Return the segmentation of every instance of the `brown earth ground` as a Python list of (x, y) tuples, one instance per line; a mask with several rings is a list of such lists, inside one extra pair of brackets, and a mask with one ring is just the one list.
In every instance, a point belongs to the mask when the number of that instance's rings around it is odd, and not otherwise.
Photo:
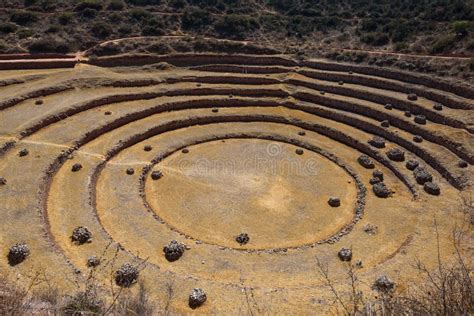
[[(472, 134), (474, 104), (468, 92), (457, 93), (391, 78), (354, 72), (355, 81), (342, 84), (324, 77), (334, 74), (347, 75), (345, 71), (314, 69), (308, 66), (278, 65), (284, 72), (261, 71), (273, 67), (265, 64), (245, 67), (245, 73), (232, 68), (216, 71), (189, 66), (107, 68), (78, 63), (73, 69), (0, 70), (0, 81), (11, 82), (0, 87), (0, 176), (8, 181), (0, 189), (0, 230), (0, 273), (27, 285), (33, 271), (44, 271), (52, 283), (66, 293), (72, 293), (77, 289), (75, 281), (87, 276), (87, 257), (105, 252), (105, 261), (114, 262), (111, 271), (125, 262), (138, 263), (145, 259), (147, 264), (140, 277), (150, 289), (154, 302), (166, 302), (166, 286), (172, 281), (176, 293), (169, 310), (178, 313), (194, 312), (188, 306), (188, 295), (195, 286), (206, 290), (208, 301), (194, 313), (234, 314), (247, 312), (304, 314), (330, 310), (333, 297), (317, 273), (316, 258), (328, 264), (337, 288), (347, 292), (346, 268), (336, 255), (342, 247), (353, 248), (353, 261), (362, 260), (362, 266), (358, 270), (363, 289), (376, 296), (369, 288), (379, 275), (387, 275), (397, 282), (397, 290), (404, 290), (419, 277), (414, 264), (417, 258), (431, 269), (437, 265), (435, 219), (438, 225), (441, 258), (448, 261), (455, 255), (451, 231), (464, 220), (461, 196), (470, 194), (474, 145)], [(386, 159), (385, 152), (392, 147), (403, 148), (407, 159), (416, 159), (427, 168), (441, 189), (441, 196), (428, 195), (403, 163)], [(360, 83), (364, 78), (434, 93), (413, 102), (407, 101), (406, 93)], [(31, 249), (30, 258), (12, 268), (5, 259), (11, 244), (25, 241)], [(386, 185), (395, 192), (387, 199), (376, 198), (369, 183), (376, 168), (384, 172)], [(190, 247), (178, 261), (168, 262), (161, 249), (174, 238)], [(93, 242), (79, 246), (70, 242), (71, 231), (78, 226), (87, 226), (93, 233)], [(427, 125), (419, 125), (403, 114), (408, 107), (415, 113), (426, 114)], [(361, 153), (369, 154), (375, 162), (375, 169), (364, 168), (356, 162)], [(376, 149), (366, 143), (375, 135), (386, 137), (386, 149)], [(249, 233), (250, 243), (240, 246), (234, 239), (241, 232)], [(98, 277), (104, 289), (109, 286), (110, 271), (103, 270)], [(442, 112), (432, 110), (435, 98), (447, 99)], [(331, 208), (327, 202), (332, 195), (341, 199), (341, 207)], [(150, 178), (151, 170), (161, 170), (164, 176), (157, 181)], [(378, 228), (376, 235), (367, 234), (363, 228), (369, 224)], [(381, 128), (379, 122), (387, 118), (393, 123), (388, 129)], [(416, 133), (426, 138), (421, 144), (411, 141)], [(385, 100), (393, 100), (394, 110), (384, 109)], [(83, 167), (79, 172), (70, 172), (74, 163), (81, 163)], [(320, 71), (321, 79), (305, 76), (312, 71)], [(18, 151), (25, 148), (29, 150), (28, 156), (19, 157)], [(467, 160), (468, 168), (458, 168), (459, 160)], [(472, 247), (464, 250), (471, 261), (473, 257)], [(134, 168), (134, 175), (127, 175), (126, 168)], [(152, 151), (143, 151), (146, 145), (151, 145)], [(471, 241), (473, 231), (471, 225), (468, 232)]]

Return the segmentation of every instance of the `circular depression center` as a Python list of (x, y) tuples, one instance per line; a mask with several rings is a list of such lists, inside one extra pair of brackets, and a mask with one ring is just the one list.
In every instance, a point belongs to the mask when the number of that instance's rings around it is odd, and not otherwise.
[[(329, 237), (337, 232), (353, 219), (357, 191), (352, 178), (340, 167), (320, 154), (307, 150), (297, 153), (298, 147), (285, 143), (256, 139), (228, 139), (224, 141), (213, 141), (191, 146), (188, 150), (175, 152), (153, 168), (162, 171), (164, 176), (158, 180), (147, 179), (145, 189), (147, 202), (157, 215), (176, 230), (195, 239), (208, 243), (232, 248), (257, 249), (296, 247), (313, 243)], [(247, 233), (250, 238), (248, 244), (240, 246), (234, 238), (241, 233)], [(341, 201), (341, 207), (331, 207), (328, 203), (329, 197), (338, 197)]]

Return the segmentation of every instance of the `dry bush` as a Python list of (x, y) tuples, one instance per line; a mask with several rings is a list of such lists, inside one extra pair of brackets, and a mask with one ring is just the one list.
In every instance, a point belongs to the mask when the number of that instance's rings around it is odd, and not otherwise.
[(123, 295), (118, 299), (113, 308), (113, 315), (132, 315), (149, 316), (154, 315), (155, 307), (150, 301), (148, 290), (145, 286), (143, 282), (138, 282), (138, 292), (134, 295), (129, 292)]
[(461, 194), (461, 198), (463, 203), (463, 212), (469, 216), (470, 222), (473, 226), (474, 224), (474, 201), (471, 194)]
[(371, 299), (361, 288), (354, 264), (346, 263), (347, 285), (343, 291), (336, 288), (335, 281), (330, 277), (328, 265), (317, 259), (317, 265), (320, 276), (324, 283), (330, 290), (333, 295), (334, 306), (338, 314), (353, 315), (468, 315), (474, 314), (474, 292), (473, 279), (474, 271), (471, 262), (465, 258), (460, 249), (465, 242), (465, 233), (471, 229), (469, 222), (465, 221), (462, 226), (453, 228), (453, 243), (456, 254), (455, 260), (451, 262), (446, 262), (441, 259), (439, 244), (439, 235), (437, 223), (435, 219), (434, 224), (436, 232), (437, 244), (436, 254), (437, 258), (437, 265), (432, 271), (420, 260), (416, 260), (415, 266), (421, 281), (410, 283), (407, 290), (399, 293), (395, 291), (379, 292), (379, 297), (375, 300)]
[(17, 286), (7, 282), (6, 278), (0, 275), (0, 315), (24, 314), (28, 307), (27, 300), (28, 294), (26, 290)]
[(89, 288), (89, 289), (79, 292), (73, 296), (68, 299), (66, 303), (60, 310), (66, 315), (83, 315), (104, 314), (105, 309), (105, 305), (103, 301), (98, 297), (96, 288)]
[[(472, 315), (474, 312), (474, 291), (472, 263), (465, 259), (460, 250), (465, 236), (466, 231), (471, 228), (464, 226), (453, 230), (454, 247), (456, 252), (456, 257), (454, 263), (449, 263), (442, 261), (439, 249), (439, 236), (437, 224), (435, 220), (435, 226), (437, 237), (437, 264), (435, 269), (431, 272), (421, 261), (417, 260), (416, 265), (417, 270), (424, 281), (412, 285), (412, 286), (405, 296), (394, 296), (388, 303), (389, 310), (392, 310), (397, 313), (403, 312), (413, 314), (446, 315)], [(464, 225), (471, 225), (467, 223)]]

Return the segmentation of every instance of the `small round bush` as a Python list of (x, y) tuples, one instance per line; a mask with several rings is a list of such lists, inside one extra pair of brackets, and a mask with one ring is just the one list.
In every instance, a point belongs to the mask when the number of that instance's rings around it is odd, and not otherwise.
[(28, 149), (23, 149), (17, 154), (21, 157), (23, 157), (28, 155), (29, 153)]
[(413, 171), (419, 166), (419, 162), (415, 160), (408, 160), (406, 163), (406, 168), (409, 170)]
[(363, 227), (363, 231), (369, 235), (376, 235), (378, 232), (378, 226), (376, 226), (371, 224), (367, 224)]
[(415, 123), (422, 125), (425, 125), (427, 121), (425, 116), (423, 115), (416, 115), (414, 119)]
[(359, 155), (358, 161), (360, 165), (367, 169), (372, 169), (375, 167), (374, 163), (371, 158), (366, 155), (361, 155), (360, 157)]
[(76, 163), (72, 166), (71, 170), (74, 172), (80, 171), (82, 169), (82, 165), (80, 163)]
[(85, 243), (90, 243), (92, 240), (92, 233), (87, 227), (81, 226), (74, 228), (71, 238), (73, 242), (79, 245), (81, 245)]
[(380, 198), (388, 198), (390, 195), (391, 197), (392, 191), (382, 182), (374, 184), (372, 188), (375, 195)]
[(440, 192), (440, 187), (436, 184), (432, 182), (426, 182), (423, 187), (425, 191), (426, 192), (431, 195), (436, 195), (434, 196), (440, 195), (441, 191)]
[(163, 173), (159, 170), (155, 170), (157, 171), (153, 171), (151, 174), (151, 178), (154, 180), (158, 180), (162, 178), (163, 177)]
[(119, 268), (115, 273), (115, 282), (118, 286), (126, 288), (129, 287), (134, 284), (137, 280), (139, 276), (139, 272), (137, 268), (129, 263), (126, 263)]
[(202, 289), (198, 288), (194, 288), (192, 292), (189, 297), (189, 306), (194, 309), (202, 305), (206, 302), (207, 298), (207, 296), (205, 292)]
[(347, 248), (343, 248), (338, 252), (338, 256), (341, 261), (351, 261), (352, 259), (352, 250)]
[(462, 160), (458, 162), (458, 166), (461, 168), (466, 168), (468, 167), (468, 163), (465, 161)]
[(172, 240), (169, 244), (164, 247), (163, 250), (166, 259), (171, 262), (178, 260), (184, 253), (186, 248), (185, 249), (185, 245), (175, 240)]
[(410, 93), (407, 97), (408, 100), (412, 101), (416, 101), (418, 98), (416, 94), (414, 93)]
[(376, 279), (373, 285), (373, 289), (374, 289), (380, 292), (385, 293), (389, 292), (394, 289), (395, 285), (395, 284), (391, 279), (384, 275)]
[(413, 138), (413, 141), (417, 143), (419, 143), (423, 142), (423, 138), (421, 136), (417, 135), (416, 134)]
[(376, 178), (380, 179), (380, 181), (384, 181), (384, 176), (383, 172), (379, 170), (374, 170), (376, 171), (373, 171), (372, 175), (375, 179)]
[(16, 265), (24, 261), (30, 254), (30, 250), (27, 244), (25, 243), (17, 243), (10, 248), (7, 256), (9, 264), (12, 265)]
[(371, 185), (374, 185), (378, 183), (383, 182), (378, 178), (374, 177), (370, 179), (369, 182)]
[(388, 151), (387, 152), (386, 154), (389, 159), (394, 161), (401, 162), (405, 160), (405, 153), (401, 150), (398, 148), (393, 148)]
[(376, 148), (385, 148), (385, 139), (382, 139), (384, 138), (378, 136), (374, 136), (373, 138), (368, 141), (368, 143), (372, 146)]
[(90, 256), (87, 261), (87, 267), (92, 268), (96, 267), (100, 265), (100, 259), (96, 256)]
[(426, 183), (427, 182), (431, 182), (432, 180), (433, 179), (431, 174), (424, 168), (420, 166), (419, 165), (413, 172), (414, 176), (418, 184), (422, 185)]
[(433, 105), (433, 109), (437, 111), (442, 111), (443, 109), (443, 105), (439, 103), (437, 103)]
[(236, 243), (237, 241), (240, 245), (244, 245), (248, 243), (249, 241), (249, 235), (246, 233), (242, 233), (235, 237)]
[(341, 203), (340, 198), (336, 197), (330, 197), (328, 201), (328, 204), (332, 207), (339, 207)]

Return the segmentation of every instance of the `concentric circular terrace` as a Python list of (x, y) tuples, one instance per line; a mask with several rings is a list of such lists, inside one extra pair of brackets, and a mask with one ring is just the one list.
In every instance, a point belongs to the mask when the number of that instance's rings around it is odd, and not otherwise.
[[(208, 301), (199, 311), (213, 313), (231, 310), (238, 311), (245, 298), (241, 288), (251, 287), (260, 308), (277, 308), (271, 312), (308, 312), (314, 308), (325, 308), (329, 294), (314, 270), (316, 256), (330, 265), (336, 282), (344, 283), (344, 266), (336, 254), (343, 247), (352, 247), (354, 259), (364, 262), (359, 272), (368, 284), (382, 272), (401, 282), (414, 278), (413, 260), (415, 256), (432, 266), (437, 262), (429, 250), (437, 247), (432, 218), (437, 220), (442, 238), (440, 248), (446, 258), (452, 253), (450, 234), (455, 222), (460, 220), (461, 192), (472, 182), (474, 89), (413, 74), (362, 66), (337, 64), (317, 60), (300, 62), (280, 55), (179, 54), (154, 57), (146, 56), (100, 58), (68, 69), (1, 71), (0, 126), (0, 176), (7, 180), (0, 188), (2, 217), (0, 243), (5, 256), (11, 245), (22, 240), (31, 247), (31, 256), (23, 263), (11, 268), (5, 259), (0, 262), (1, 271), (15, 271), (22, 279), (30, 270), (42, 268), (65, 290), (74, 287), (64, 276), (87, 275), (87, 257), (104, 253), (108, 259), (115, 256), (110, 245), (119, 245), (117, 263), (147, 261), (147, 267), (141, 275), (158, 301), (164, 299), (167, 281), (174, 280), (177, 289), (172, 308), (179, 312), (189, 312), (186, 296), (193, 287), (206, 288)], [(163, 256), (162, 248), (173, 239), (185, 243), (189, 248), (179, 260), (171, 263)], [(406, 163), (414, 159), (431, 177), (441, 194), (433, 194)], [(79, 246), (71, 242), (71, 233), (76, 226), (86, 226), (93, 234), (92, 242)], [(374, 170), (382, 171), (390, 196), (381, 199), (374, 192)], [(247, 244), (236, 243), (235, 236), (246, 232), (250, 238)], [(403, 161), (386, 153), (395, 148), (403, 152)], [(358, 161), (365, 154), (373, 164), (369, 169)], [(340, 198), (339, 208), (328, 205), (330, 197)], [(382, 137), (384, 146), (374, 146), (374, 137)], [(167, 67), (140, 66), (166, 61)], [(72, 173), (72, 165), (80, 163), (83, 169)], [(162, 177), (152, 178), (153, 171), (161, 171)], [(106, 285), (108, 273), (99, 276)], [(23, 148), (28, 150), (28, 155), (18, 155)], [(367, 227), (377, 228), (369, 234)]]

